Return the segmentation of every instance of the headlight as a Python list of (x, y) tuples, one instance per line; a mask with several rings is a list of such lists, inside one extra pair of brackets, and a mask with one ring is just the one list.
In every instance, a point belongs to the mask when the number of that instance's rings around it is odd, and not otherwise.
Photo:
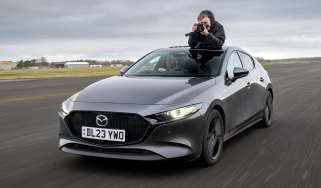
[(61, 107), (58, 112), (59, 115), (63, 118), (65, 118), (70, 112), (67, 107), (66, 105), (68, 105), (66, 103), (70, 101), (68, 100), (66, 100), (66, 101), (62, 103)]
[(166, 122), (173, 121), (185, 118), (195, 113), (199, 110), (201, 109), (202, 104), (200, 103), (198, 104), (196, 104), (168, 111), (155, 114), (144, 117), (151, 123), (154, 124), (162, 123)]
[(79, 93), (78, 91), (77, 93), (76, 93), (68, 98), (68, 99), (64, 101), (61, 105), (60, 109), (58, 110), (58, 114), (63, 118), (64, 118), (70, 113), (73, 99), (76, 98)]

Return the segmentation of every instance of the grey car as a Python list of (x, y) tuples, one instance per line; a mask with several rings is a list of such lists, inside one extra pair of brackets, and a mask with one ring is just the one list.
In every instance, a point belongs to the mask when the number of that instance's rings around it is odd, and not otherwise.
[(121, 70), (120, 75), (103, 79), (92, 84), (70, 97), (62, 103), (61, 108), (58, 113), (60, 126), (59, 139), (59, 149), (65, 152), (79, 155), (132, 160), (154, 160), (177, 159), (192, 160), (199, 159), (207, 165), (213, 165), (220, 159), (224, 141), (255, 124), (265, 127), (270, 127), (272, 123), (273, 95), (272, 85), (267, 72), (258, 61), (245, 51), (236, 47), (225, 47), (220, 50), (191, 49), (187, 47), (171, 47), (153, 51), (146, 55), (130, 66)]

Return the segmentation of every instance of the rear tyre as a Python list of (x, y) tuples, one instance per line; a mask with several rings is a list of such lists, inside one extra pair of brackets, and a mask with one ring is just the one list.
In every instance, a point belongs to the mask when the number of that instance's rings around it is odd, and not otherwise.
[(211, 166), (217, 163), (219, 160), (221, 156), (223, 147), (224, 127), (223, 123), (223, 119), (221, 115), (217, 110), (213, 110), (210, 115), (210, 119), (209, 117), (210, 122), (206, 132), (203, 139), (203, 148), (201, 157), (201, 161), (207, 166)]
[(264, 110), (263, 116), (263, 120), (261, 122), (261, 127), (268, 128), (266, 127), (271, 127), (272, 123), (273, 106), (273, 98), (271, 92), (267, 92), (267, 98)]

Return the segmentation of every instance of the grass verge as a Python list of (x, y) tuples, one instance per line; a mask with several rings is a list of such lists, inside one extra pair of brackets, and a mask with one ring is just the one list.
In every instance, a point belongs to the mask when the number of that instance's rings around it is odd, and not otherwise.
[(0, 80), (7, 80), (26, 79), (41, 79), (50, 78), (71, 77), (80, 77), (101, 76), (110, 76), (119, 75), (119, 68), (109, 67), (104, 67), (102, 68), (54, 68), (44, 69), (34, 70), (26, 69), (22, 70), (0, 71)]

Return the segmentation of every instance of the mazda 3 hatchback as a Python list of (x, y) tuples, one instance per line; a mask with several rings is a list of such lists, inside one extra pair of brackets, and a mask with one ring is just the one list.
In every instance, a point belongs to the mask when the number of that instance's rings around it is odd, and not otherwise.
[(63, 102), (58, 113), (60, 121), (59, 144), (59, 149), (65, 152), (79, 155), (134, 160), (150, 160), (183, 159), (188, 160), (201, 159), (206, 165), (213, 165), (220, 159), (224, 141), (256, 123), (266, 128), (272, 125), (273, 93), (272, 85), (267, 72), (255, 58), (245, 51), (236, 47), (225, 47), (221, 50), (209, 50), (191, 49), (187, 47), (171, 47), (163, 49), (156, 50), (146, 55), (130, 66), (122, 69), (119, 76), (109, 77), (96, 82), (76, 93)]

